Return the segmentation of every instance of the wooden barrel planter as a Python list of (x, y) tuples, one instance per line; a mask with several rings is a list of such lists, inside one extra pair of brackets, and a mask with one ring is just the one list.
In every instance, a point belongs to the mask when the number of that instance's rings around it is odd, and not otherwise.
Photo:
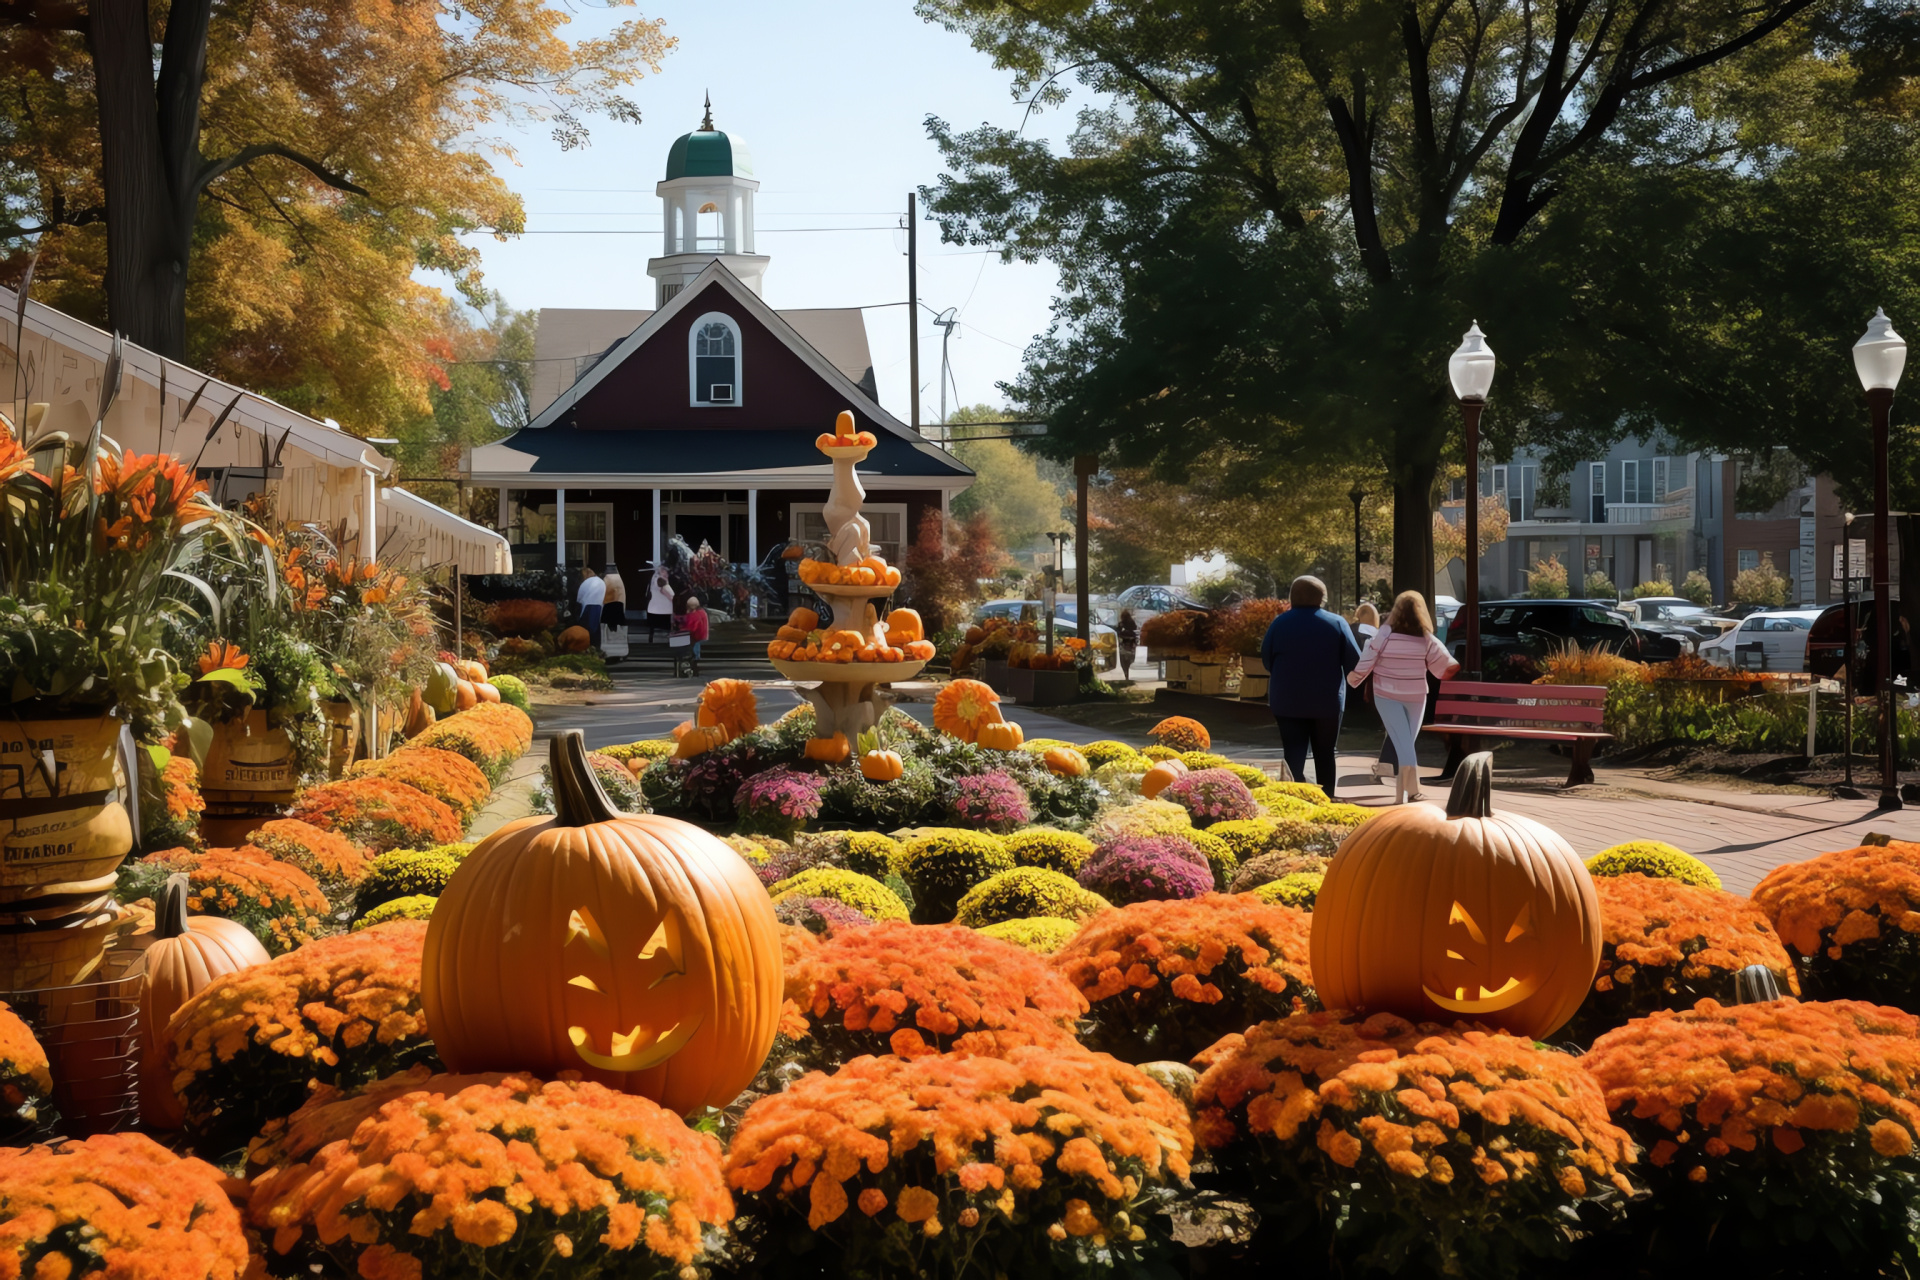
[[(47, 899), (66, 897), (74, 908), (111, 878), (132, 847), (133, 831), (125, 800), (127, 779), (120, 750), (121, 722), (112, 716), (0, 722), (0, 909), (45, 908)], [(0, 986), (9, 985), (0, 971)]]
[(0, 924), (0, 987), (16, 991), (63, 987), (87, 981), (95, 975), (112, 940), (138, 924), (133, 914), (113, 903), (109, 895), (91, 910), (62, 915), (51, 919), (14, 916), (14, 924)]

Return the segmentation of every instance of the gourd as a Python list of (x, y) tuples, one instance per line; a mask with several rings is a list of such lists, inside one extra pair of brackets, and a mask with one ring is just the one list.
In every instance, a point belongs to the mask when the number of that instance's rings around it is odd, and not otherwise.
[(524, 1071), (548, 1080), (570, 1070), (683, 1114), (731, 1102), (756, 1075), (773, 1041), (783, 993), (782, 950), (772, 905), (747, 862), (715, 836), (675, 818), (624, 814), (610, 803), (589, 765), (583, 735), (574, 729), (551, 739), (556, 814), (511, 822), (472, 850), (445, 888), (429, 925), (422, 970), (421, 1003), (436, 1049), (451, 1072)]
[(140, 1079), (141, 1118), (144, 1124), (155, 1129), (178, 1129), (185, 1120), (184, 1110), (172, 1087), (173, 1069), (166, 1028), (175, 1010), (217, 979), (270, 959), (263, 945), (245, 925), (218, 916), (187, 916), (189, 878), (182, 872), (169, 877), (159, 897), (152, 940), (144, 950), (148, 981), (140, 1006), (141, 1050)]
[(897, 608), (890, 611), (886, 618), (889, 642), (895, 645), (903, 646), (925, 638), (924, 623), (919, 613), (911, 608)]
[(675, 758), (686, 759), (692, 758), (723, 745), (730, 740), (725, 728), (717, 725), (689, 726), (684, 733), (677, 734), (677, 742), (674, 754)]

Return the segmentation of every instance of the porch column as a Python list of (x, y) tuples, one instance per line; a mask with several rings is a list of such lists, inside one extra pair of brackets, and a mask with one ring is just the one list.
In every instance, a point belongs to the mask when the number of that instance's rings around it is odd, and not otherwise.
[(655, 487), (651, 492), (651, 501), (652, 521), (651, 532), (652, 566), (656, 569), (662, 566), (662, 505), (661, 490)]
[(378, 477), (372, 469), (363, 471), (363, 486), (360, 554), (363, 560), (371, 562), (377, 558), (378, 548), (377, 525), (378, 489)]
[[(749, 489), (747, 493), (748, 511), (748, 536), (747, 563), (751, 566), (757, 566), (759, 562), (758, 550), (759, 538), (758, 509), (758, 489)], [(757, 619), (761, 614), (761, 601), (758, 595), (751, 597), (750, 616)]]
[(556, 567), (562, 572), (566, 572), (566, 489), (556, 488)]

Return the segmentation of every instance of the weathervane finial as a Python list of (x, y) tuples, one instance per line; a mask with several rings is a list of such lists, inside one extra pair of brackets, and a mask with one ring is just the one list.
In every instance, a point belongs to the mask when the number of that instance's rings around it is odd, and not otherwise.
[(711, 112), (711, 105), (710, 90), (706, 95), (704, 116), (701, 126), (701, 132), (714, 132), (714, 127)]

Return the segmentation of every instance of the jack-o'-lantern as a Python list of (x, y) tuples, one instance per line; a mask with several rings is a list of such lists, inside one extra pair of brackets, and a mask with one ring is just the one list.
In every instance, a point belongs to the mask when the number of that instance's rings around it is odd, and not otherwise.
[(1178, 759), (1169, 759), (1157, 763), (1144, 774), (1141, 784), (1141, 795), (1147, 799), (1153, 799), (1168, 785), (1189, 772), (1187, 766)]
[(428, 928), (420, 994), (429, 1029), (449, 1072), (525, 1071), (550, 1080), (566, 1070), (648, 1098), (679, 1114), (730, 1102), (753, 1079), (773, 1041), (783, 992), (782, 951), (772, 906), (747, 863), (717, 838), (687, 823), (659, 816), (623, 814), (610, 803), (589, 766), (583, 735), (573, 730), (552, 738), (555, 816), (526, 818), (503, 827), (470, 854), (442, 893)]
[(899, 779), (903, 773), (903, 761), (897, 752), (874, 750), (863, 754), (860, 761), (861, 774), (868, 780), (883, 782)]
[(1591, 877), (1573, 849), (1551, 829), (1524, 817), (1491, 810), (1491, 754), (1471, 755), (1457, 773), (1446, 808), (1418, 803), (1396, 807), (1367, 822), (1345, 840), (1327, 870), (1313, 913), (1311, 964), (1316, 989), (1325, 1008), (1392, 1012), (1418, 1021), (1473, 1021), (1539, 1040), (1551, 1034), (1571, 1017), (1585, 998), (1597, 970), (1602, 944), (1600, 910)]
[(177, 1129), (184, 1121), (184, 1110), (173, 1088), (173, 1066), (165, 1031), (171, 1016), (182, 1004), (221, 977), (270, 960), (266, 950), (246, 925), (217, 916), (187, 916), (188, 878), (184, 873), (170, 876), (158, 899), (152, 939), (143, 949), (148, 982), (140, 1004), (141, 1050), (140, 1077), (141, 1118), (152, 1129)]

